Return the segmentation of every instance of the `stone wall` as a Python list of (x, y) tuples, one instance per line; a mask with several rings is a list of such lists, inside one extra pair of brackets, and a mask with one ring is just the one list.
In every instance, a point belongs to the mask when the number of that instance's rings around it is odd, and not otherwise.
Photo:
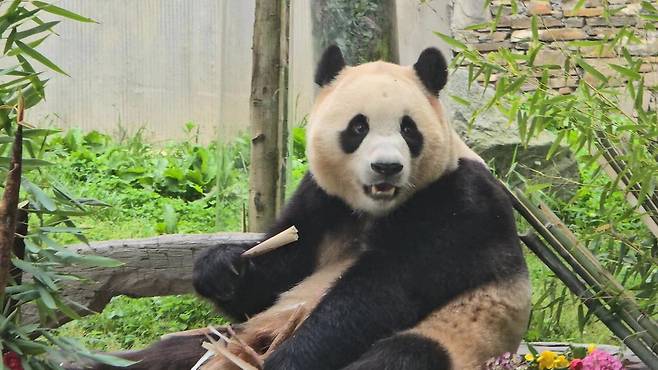
[[(493, 0), (486, 15), (488, 20), (494, 19), (500, 10), (501, 14), (497, 26), (493, 33), (490, 29), (465, 30), (466, 25), (453, 30), (455, 37), (472, 45), (481, 52), (486, 53), (504, 48), (520, 53), (526, 53), (532, 36), (531, 24), (532, 16), (537, 16), (540, 41), (546, 42), (546, 46), (537, 54), (536, 63), (563, 65), (568, 54), (580, 49), (587, 62), (600, 72), (611, 77), (610, 84), (621, 88), (626, 81), (615, 73), (608, 64), (628, 65), (618, 50), (602, 49), (598, 46), (577, 46), (569, 45), (569, 41), (580, 40), (600, 40), (615, 34), (624, 27), (636, 27), (642, 42), (628, 47), (630, 54), (636, 57), (640, 57), (645, 61), (640, 70), (645, 78), (645, 85), (655, 92), (646, 94), (645, 108), (658, 106), (658, 31), (645, 29), (645, 21), (639, 15), (643, 12), (640, 0), (607, 0), (609, 17), (605, 17), (604, 0), (587, 0), (583, 7), (576, 9), (577, 0), (542, 0), (517, 1), (517, 13), (513, 15), (512, 0)], [(598, 82), (595, 77), (579, 69), (573, 70), (569, 78), (562, 77), (563, 70), (558, 68), (549, 82), (551, 87), (563, 94), (573, 93), (581, 77), (596, 85)], [(622, 100), (622, 106), (629, 109), (633, 106), (628, 104)], [(529, 84), (523, 87), (529, 91), (533, 86)]]

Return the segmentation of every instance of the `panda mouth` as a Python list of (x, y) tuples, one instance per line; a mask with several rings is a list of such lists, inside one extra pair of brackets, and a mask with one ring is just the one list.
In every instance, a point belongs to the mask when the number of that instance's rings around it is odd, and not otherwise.
[(377, 184), (364, 186), (364, 190), (367, 195), (376, 200), (388, 200), (393, 199), (397, 195), (399, 188), (389, 183), (379, 183)]

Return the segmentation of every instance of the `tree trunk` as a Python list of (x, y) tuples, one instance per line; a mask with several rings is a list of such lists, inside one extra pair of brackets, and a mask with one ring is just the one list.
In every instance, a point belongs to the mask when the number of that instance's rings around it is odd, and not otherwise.
[[(252, 136), (251, 143), (249, 221), (249, 231), (263, 231), (273, 222), (278, 208), (277, 203), (283, 201), (281, 194), (285, 179), (282, 169), (283, 132), (286, 128), (280, 126), (286, 122), (282, 109), (287, 91), (286, 63), (287, 57), (287, 46), (282, 47), (283, 34), (288, 28), (282, 24), (286, 0), (256, 0), (252, 55), (253, 60), (250, 103), (251, 107), (250, 115)], [(283, 51), (286, 55), (286, 59), (282, 61)]]
[(23, 100), (21, 97), (18, 109), (17, 118), (18, 125), (15, 133), (9, 169), (5, 183), (3, 196), (0, 202), (0, 304), (4, 307), (5, 300), (4, 297), (6, 288), (9, 283), (12, 251), (14, 244), (16, 228), (16, 222), (21, 182), (22, 168), (22, 146)]
[(355, 64), (378, 60), (383, 60), (395, 63), (399, 62), (397, 39), (396, 12), (396, 0), (383, 0), (379, 1), (363, 0), (318, 0), (312, 2), (314, 49), (314, 53), (317, 59), (328, 45), (335, 44), (340, 47), (348, 63)]

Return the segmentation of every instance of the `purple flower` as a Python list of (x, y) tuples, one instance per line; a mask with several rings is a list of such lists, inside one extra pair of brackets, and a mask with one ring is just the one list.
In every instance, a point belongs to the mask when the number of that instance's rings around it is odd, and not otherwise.
[(483, 370), (516, 370), (521, 363), (519, 358), (515, 355), (511, 353), (507, 352), (498, 357), (489, 360), (484, 364)]

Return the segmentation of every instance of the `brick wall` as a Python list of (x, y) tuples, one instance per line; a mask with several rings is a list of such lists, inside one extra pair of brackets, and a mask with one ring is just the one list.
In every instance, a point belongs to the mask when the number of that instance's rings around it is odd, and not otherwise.
[[(576, 9), (577, 0), (542, 0), (517, 1), (518, 14), (513, 14), (512, 0), (493, 0), (490, 9), (492, 20), (500, 10), (499, 22), (494, 32), (487, 28), (476, 30), (455, 30), (455, 37), (472, 45), (481, 52), (486, 53), (503, 48), (510, 49), (515, 52), (525, 53), (532, 37), (531, 22), (533, 14), (538, 17), (539, 38), (547, 43), (537, 56), (535, 64), (552, 64), (563, 65), (567, 54), (578, 48), (588, 63), (601, 72), (611, 77), (610, 85), (622, 87), (625, 81), (610, 68), (609, 63), (627, 65), (626, 61), (620, 55), (620, 50), (601, 49), (597, 46), (572, 46), (567, 42), (577, 40), (600, 40), (610, 35), (615, 35), (622, 27), (635, 27), (642, 43), (628, 46), (630, 54), (636, 57), (641, 57), (644, 61), (640, 71), (645, 76), (645, 85), (654, 91), (646, 93), (645, 106), (655, 108), (658, 103), (658, 31), (645, 29), (646, 20), (641, 19), (639, 15), (643, 11), (639, 0), (608, 0), (609, 18), (604, 18), (604, 0), (587, 0), (584, 7)], [(555, 76), (550, 79), (550, 86), (563, 94), (571, 93), (577, 87), (581, 75), (590, 82), (597, 83), (594, 77), (580, 70), (574, 70), (568, 79), (561, 76), (563, 70), (554, 70)], [(532, 89), (532, 85), (528, 84), (524, 89)], [(654, 22), (654, 26), (658, 29), (658, 22)], [(655, 0), (654, 5), (658, 7)]]

